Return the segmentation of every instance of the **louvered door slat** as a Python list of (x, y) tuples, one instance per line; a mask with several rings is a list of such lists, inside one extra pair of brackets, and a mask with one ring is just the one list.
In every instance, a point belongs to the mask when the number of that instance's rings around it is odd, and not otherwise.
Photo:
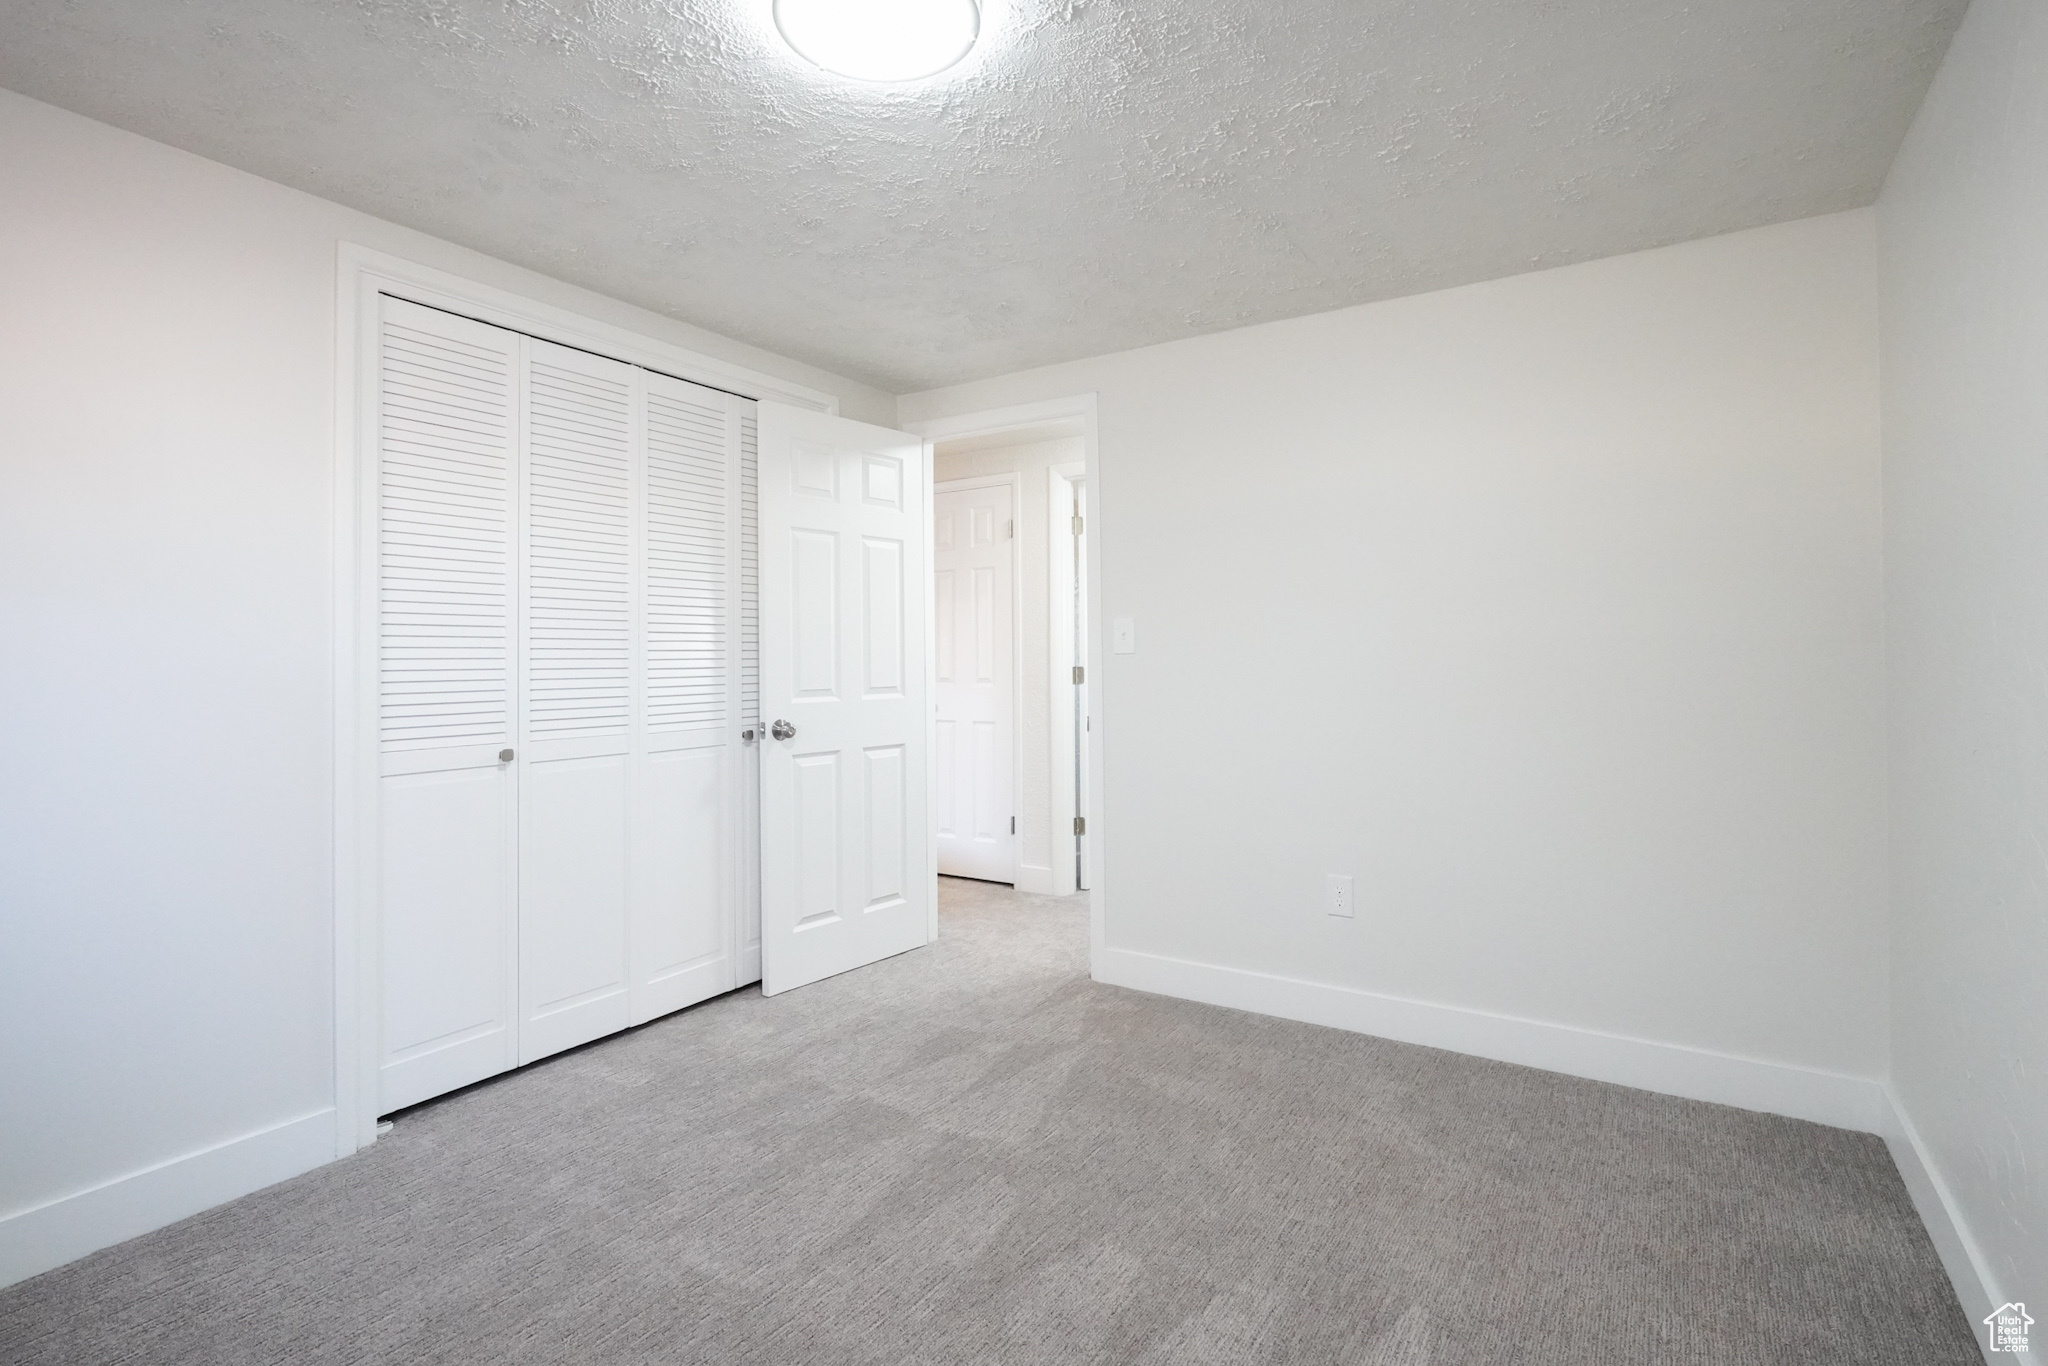
[(535, 342), (528, 373), (527, 734), (535, 740), (626, 733), (630, 723), (632, 644), (632, 397), (630, 368), (609, 362), (594, 367), (587, 357)]
[(668, 380), (652, 384), (648, 397), (646, 525), (646, 723), (649, 733), (725, 725), (729, 642), (726, 617), (728, 525), (727, 494), (728, 457), (726, 397), (719, 392)]
[(517, 430), (514, 336), (399, 301), (384, 301), (378, 379), (381, 746), (386, 752), (508, 742), (511, 736), (513, 476)]

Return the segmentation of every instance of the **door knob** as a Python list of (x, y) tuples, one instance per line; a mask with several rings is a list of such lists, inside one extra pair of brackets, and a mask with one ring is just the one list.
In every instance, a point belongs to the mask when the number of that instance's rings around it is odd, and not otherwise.
[(507, 763), (512, 762), (515, 756), (515, 751), (510, 748), (500, 749), (498, 756), (499, 763)]
[(778, 719), (773, 723), (770, 733), (776, 740), (787, 740), (793, 738), (796, 733), (796, 728), (790, 723), (785, 720)]

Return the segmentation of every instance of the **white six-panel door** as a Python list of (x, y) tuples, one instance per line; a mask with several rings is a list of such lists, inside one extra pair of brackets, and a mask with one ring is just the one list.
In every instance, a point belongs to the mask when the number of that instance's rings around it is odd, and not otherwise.
[(927, 614), (925, 604), (928, 478), (923, 443), (911, 435), (767, 402), (759, 410), (762, 721), (771, 728), (761, 758), (761, 877), (763, 988), (769, 995), (927, 943), (933, 890), (927, 809)]
[(939, 873), (1014, 884), (1016, 880), (1013, 754), (1014, 748), (1013, 573), (1015, 522), (1011, 484), (937, 490), (933, 496), (934, 678), (935, 691), (933, 828)]
[(750, 755), (736, 740), (743, 690), (736, 649), (742, 573), (741, 504), (747, 400), (387, 297), (379, 346), (380, 917), (383, 996), (380, 1111), (390, 1111), (737, 986), (743, 947), (739, 820)]

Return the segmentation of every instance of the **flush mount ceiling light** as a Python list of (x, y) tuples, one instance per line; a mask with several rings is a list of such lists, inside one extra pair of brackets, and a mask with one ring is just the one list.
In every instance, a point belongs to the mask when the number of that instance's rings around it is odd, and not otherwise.
[(933, 75), (955, 65), (974, 45), (980, 28), (980, 8), (975, 0), (773, 0), (775, 24), (791, 47), (811, 63), (836, 74), (870, 82), (902, 82)]

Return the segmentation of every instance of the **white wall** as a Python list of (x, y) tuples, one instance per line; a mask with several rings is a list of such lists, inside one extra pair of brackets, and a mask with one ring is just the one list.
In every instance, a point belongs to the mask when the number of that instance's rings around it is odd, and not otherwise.
[[(332, 1123), (291, 1124), (332, 1105), (330, 507), (337, 244), (345, 238), (842, 395), (847, 415), (890, 422), (890, 397), (2, 91), (0, 95), (0, 739), (0, 1283), (333, 1154)], [(74, 1202), (48, 1203), (222, 1143), (266, 1132), (269, 1136)]]
[[(1137, 653), (1100, 655), (1107, 800), (1102, 823), (1110, 979), (1870, 1127), (1886, 1059), (1881, 581), (1874, 214), (1859, 211), (1064, 365), (899, 399), (906, 423), (1093, 390), (1099, 398), (1100, 617), (1134, 617)], [(1323, 874), (1355, 873), (1360, 911), (1347, 923), (1322, 911)], [(1763, 1069), (1575, 1030), (1849, 1076)]]
[[(1017, 515), (1022, 583), (1022, 687), (1015, 709), (1022, 755), (1018, 845), (1020, 889), (1047, 891), (1053, 883), (1051, 774), (1053, 770), (1049, 716), (1049, 468), (1082, 460), (1084, 441), (1073, 437), (961, 452), (937, 445), (934, 458), (935, 481), (1017, 472), (1022, 475)], [(1063, 839), (1061, 856), (1072, 862), (1073, 838)]]
[(2048, 230), (2048, 9), (2037, 0), (1975, 0), (1890, 176), (1880, 204), (1885, 384), (1884, 412), (1892, 806), (1892, 1086), (1975, 1260), (1985, 1299), (2048, 1300)]

